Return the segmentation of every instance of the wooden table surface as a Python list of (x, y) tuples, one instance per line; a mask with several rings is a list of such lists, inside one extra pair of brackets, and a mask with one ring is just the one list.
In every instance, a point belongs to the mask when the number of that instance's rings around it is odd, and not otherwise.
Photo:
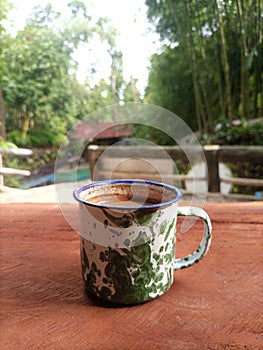
[[(0, 294), (0, 308), (1, 314), (0, 337), (1, 349), (19, 350), (28, 349), (148, 349), (263, 349), (262, 268), (263, 202), (233, 203), (207, 204), (205, 208), (211, 217), (213, 225), (213, 240), (209, 253), (199, 264), (187, 269), (175, 272), (175, 282), (169, 291), (159, 298), (147, 303), (130, 307), (115, 307), (108, 305), (85, 293), (80, 271), (79, 244), (79, 236), (68, 225), (57, 206), (53, 204), (2, 204), (0, 208), (1, 287)], [(177, 246), (178, 254), (182, 255), (197, 245), (202, 229), (198, 222), (190, 232), (180, 235)]]

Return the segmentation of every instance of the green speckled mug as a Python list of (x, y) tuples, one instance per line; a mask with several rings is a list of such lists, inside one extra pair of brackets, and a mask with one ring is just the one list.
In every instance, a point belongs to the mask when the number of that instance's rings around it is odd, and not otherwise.
[[(112, 180), (96, 182), (82, 186), (74, 191), (74, 197), (80, 204), (80, 230), (81, 237), (80, 241), (82, 274), (87, 290), (102, 299), (120, 304), (135, 304), (145, 302), (161, 295), (167, 291), (173, 283), (174, 271), (189, 267), (201, 260), (208, 250), (211, 242), (212, 230), (210, 218), (204, 210), (196, 207), (176, 207), (182, 195), (181, 189), (165, 184), (151, 181), (130, 180)], [(201, 218), (204, 223), (204, 230), (202, 242), (196, 251), (186, 257), (178, 259), (175, 258), (176, 225), (177, 216), (195, 216)]]

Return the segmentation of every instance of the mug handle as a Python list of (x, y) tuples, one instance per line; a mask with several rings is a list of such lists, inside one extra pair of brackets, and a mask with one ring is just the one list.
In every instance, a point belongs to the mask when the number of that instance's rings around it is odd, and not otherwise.
[(189, 267), (198, 262), (204, 257), (209, 249), (211, 243), (212, 233), (212, 228), (211, 221), (207, 213), (202, 209), (197, 207), (187, 206), (185, 207), (181, 207), (177, 208), (177, 216), (192, 216), (200, 218), (204, 221), (204, 227), (203, 238), (200, 245), (197, 250), (187, 256), (178, 259), (174, 258), (174, 270), (177, 270)]

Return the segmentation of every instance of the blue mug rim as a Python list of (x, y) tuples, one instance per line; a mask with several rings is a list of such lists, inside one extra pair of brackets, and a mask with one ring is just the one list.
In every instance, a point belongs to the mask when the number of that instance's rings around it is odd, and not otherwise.
[[(83, 204), (99, 208), (106, 208), (114, 210), (136, 210), (137, 208), (144, 209), (153, 209), (160, 208), (168, 206), (173, 203), (177, 202), (181, 199), (183, 194), (181, 190), (177, 187), (163, 183), (149, 180), (133, 179), (112, 179), (110, 180), (105, 180), (93, 182), (86, 184), (80, 186), (73, 191), (73, 197), (79, 202)], [(132, 183), (145, 184), (152, 185), (161, 187), (174, 192), (175, 196), (171, 200), (149, 205), (132, 206), (126, 205), (118, 206), (114, 206), (105, 204), (95, 203), (88, 201), (80, 197), (80, 194), (84, 191), (90, 188), (98, 187), (106, 185), (117, 184), (121, 184), (119, 183), (134, 184)]]

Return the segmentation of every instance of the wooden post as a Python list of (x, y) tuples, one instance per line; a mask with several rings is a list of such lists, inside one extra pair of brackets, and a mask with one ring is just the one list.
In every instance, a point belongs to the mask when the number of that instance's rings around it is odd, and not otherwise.
[(219, 171), (218, 154), (220, 147), (219, 145), (205, 145), (204, 148), (207, 163), (208, 173), (208, 192), (220, 192), (220, 182)]
[(90, 169), (91, 178), (93, 181), (93, 175), (96, 162), (103, 151), (102, 150), (98, 145), (89, 145), (87, 149), (88, 163), (89, 161)]

